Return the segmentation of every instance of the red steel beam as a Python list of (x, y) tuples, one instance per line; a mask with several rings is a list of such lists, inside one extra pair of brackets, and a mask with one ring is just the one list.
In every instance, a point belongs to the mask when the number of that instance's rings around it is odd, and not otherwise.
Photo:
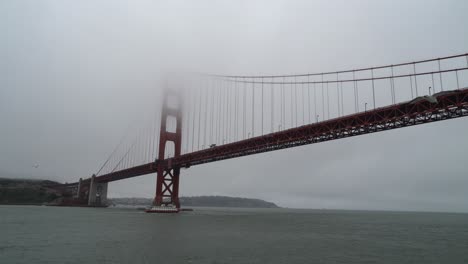
[[(174, 167), (186, 167), (233, 158), (282, 149), (333, 140), (405, 127), (466, 116), (468, 115), (468, 88), (459, 90), (443, 92), (434, 95), (438, 103), (432, 103), (428, 100), (420, 97), (411, 101), (380, 108), (312, 124), (302, 126), (240, 141), (182, 155), (177, 157), (145, 164), (119, 171), (114, 172), (96, 177), (97, 182), (109, 182), (157, 172), (158, 162), (169, 168)], [(78, 183), (71, 183), (72, 186)], [(87, 179), (82, 182), (90, 181)]]
[(433, 96), (437, 98), (437, 103), (432, 103), (422, 97), (411, 101), (380, 108), (373, 110), (294, 128), (248, 139), (183, 155), (179, 157), (165, 160), (164, 162), (169, 163), (173, 166), (188, 167), (195, 165), (254, 154), (298, 146), (365, 134), (449, 119), (460, 117), (468, 115), (468, 88), (454, 91), (442, 92)]
[(120, 180), (129, 178), (148, 174), (155, 173), (157, 172), (157, 164), (154, 162), (150, 163), (149, 163), (126, 169), (99, 176), (96, 177), (97, 182), (108, 182)]
[[(157, 167), (158, 161), (149, 163), (121, 170), (98, 176), (94, 179), (98, 182), (110, 182), (125, 179), (157, 172)], [(51, 185), (48, 187), (55, 187), (68, 188), (73, 187), (78, 185), (78, 181), (73, 183), (69, 183), (57, 185)], [(85, 186), (88, 184), (91, 178), (87, 178), (82, 180), (82, 184)]]

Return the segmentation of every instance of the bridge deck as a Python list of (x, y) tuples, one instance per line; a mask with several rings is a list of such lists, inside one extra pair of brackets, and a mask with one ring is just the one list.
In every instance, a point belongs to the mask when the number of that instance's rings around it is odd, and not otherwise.
[(459, 90), (442, 92), (433, 96), (438, 99), (436, 103), (432, 103), (425, 99), (421, 98), (406, 102), (329, 120), (285, 130), (211, 148), (152, 163), (149, 163), (96, 177), (97, 182), (109, 182), (157, 172), (157, 162), (163, 162), (165, 166), (172, 166), (187, 167), (227, 159), (287, 148), (371, 133), (444, 120), (461, 117), (468, 115), (468, 88)]

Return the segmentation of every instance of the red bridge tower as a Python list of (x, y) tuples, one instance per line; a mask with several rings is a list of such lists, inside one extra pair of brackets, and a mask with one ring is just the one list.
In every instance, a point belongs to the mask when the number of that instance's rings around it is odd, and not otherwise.
[[(167, 143), (174, 143), (174, 157), (179, 157), (181, 153), (182, 127), (182, 102), (180, 94), (177, 91), (166, 89), (163, 96), (163, 103), (161, 116), (160, 137), (158, 157), (157, 170), (156, 196), (153, 203), (154, 206), (160, 209), (174, 207), (178, 209), (180, 208), (179, 197), (179, 183), (180, 167), (172, 166), (170, 158), (165, 162), (165, 158)], [(168, 124), (171, 118), (175, 118), (175, 131), (168, 131)], [(171, 129), (174, 122), (171, 122)]]

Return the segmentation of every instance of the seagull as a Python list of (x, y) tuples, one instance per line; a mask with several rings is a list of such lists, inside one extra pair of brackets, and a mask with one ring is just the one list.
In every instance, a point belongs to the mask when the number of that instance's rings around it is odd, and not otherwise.
[(40, 167), (39, 166), (38, 164), (35, 164), (31, 167), (36, 168)]

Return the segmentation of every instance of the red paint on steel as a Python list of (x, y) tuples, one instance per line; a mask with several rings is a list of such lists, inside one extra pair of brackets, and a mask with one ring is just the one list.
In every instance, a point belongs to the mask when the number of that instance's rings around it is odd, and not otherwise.
[(468, 89), (458, 90), (436, 93), (437, 103), (432, 103), (423, 98), (372, 110), (329, 120), (322, 122), (302, 126), (278, 132), (252, 138), (216, 147), (187, 154), (163, 161), (179, 166), (185, 167), (232, 158), (298, 146), (316, 143), (348, 137), (377, 132), (432, 122), (460, 117), (468, 115)]
[[(163, 121), (171, 111), (177, 118), (177, 128), (176, 133), (165, 132), (165, 122), (161, 127), (161, 137), (159, 159), (155, 162), (138, 166), (96, 177), (96, 182), (109, 182), (138, 176), (151, 173), (158, 172), (158, 186), (162, 189), (157, 189), (156, 202), (161, 202), (161, 198), (164, 197), (162, 187), (165, 186), (166, 195), (178, 203), (178, 187), (180, 168), (260, 153), (343, 138), (405, 127), (461, 117), (468, 116), (468, 88), (444, 92), (434, 95), (437, 99), (437, 103), (432, 103), (424, 99), (415, 100), (329, 120), (313, 124), (306, 125), (286, 130), (215, 147), (191, 153), (180, 155), (181, 131), (181, 118), (180, 110), (163, 111)], [(174, 140), (176, 149), (174, 158), (164, 159), (164, 150), (160, 149), (170, 140)], [(163, 184), (165, 178), (169, 179), (167, 184)], [(78, 183), (72, 183), (65, 186), (74, 186)], [(83, 183), (90, 180), (86, 179)]]
[[(182, 128), (182, 104), (180, 95), (176, 92), (171, 90), (166, 90), (164, 94), (163, 103), (163, 107), (161, 117), (160, 137), (158, 159), (161, 160), (165, 160), (166, 145), (169, 141), (174, 143), (174, 157), (176, 158), (180, 156), (181, 152)], [(174, 205), (178, 208), (180, 208), (179, 198), (178, 194), (179, 184), (180, 167), (172, 166), (170, 162), (165, 163), (159, 162), (156, 164), (157, 172), (156, 195), (154, 202), (154, 206), (169, 205)], [(174, 133), (167, 130), (167, 119), (172, 116), (176, 119), (176, 128)], [(171, 97), (177, 100), (176, 106), (169, 106), (170, 98)]]

